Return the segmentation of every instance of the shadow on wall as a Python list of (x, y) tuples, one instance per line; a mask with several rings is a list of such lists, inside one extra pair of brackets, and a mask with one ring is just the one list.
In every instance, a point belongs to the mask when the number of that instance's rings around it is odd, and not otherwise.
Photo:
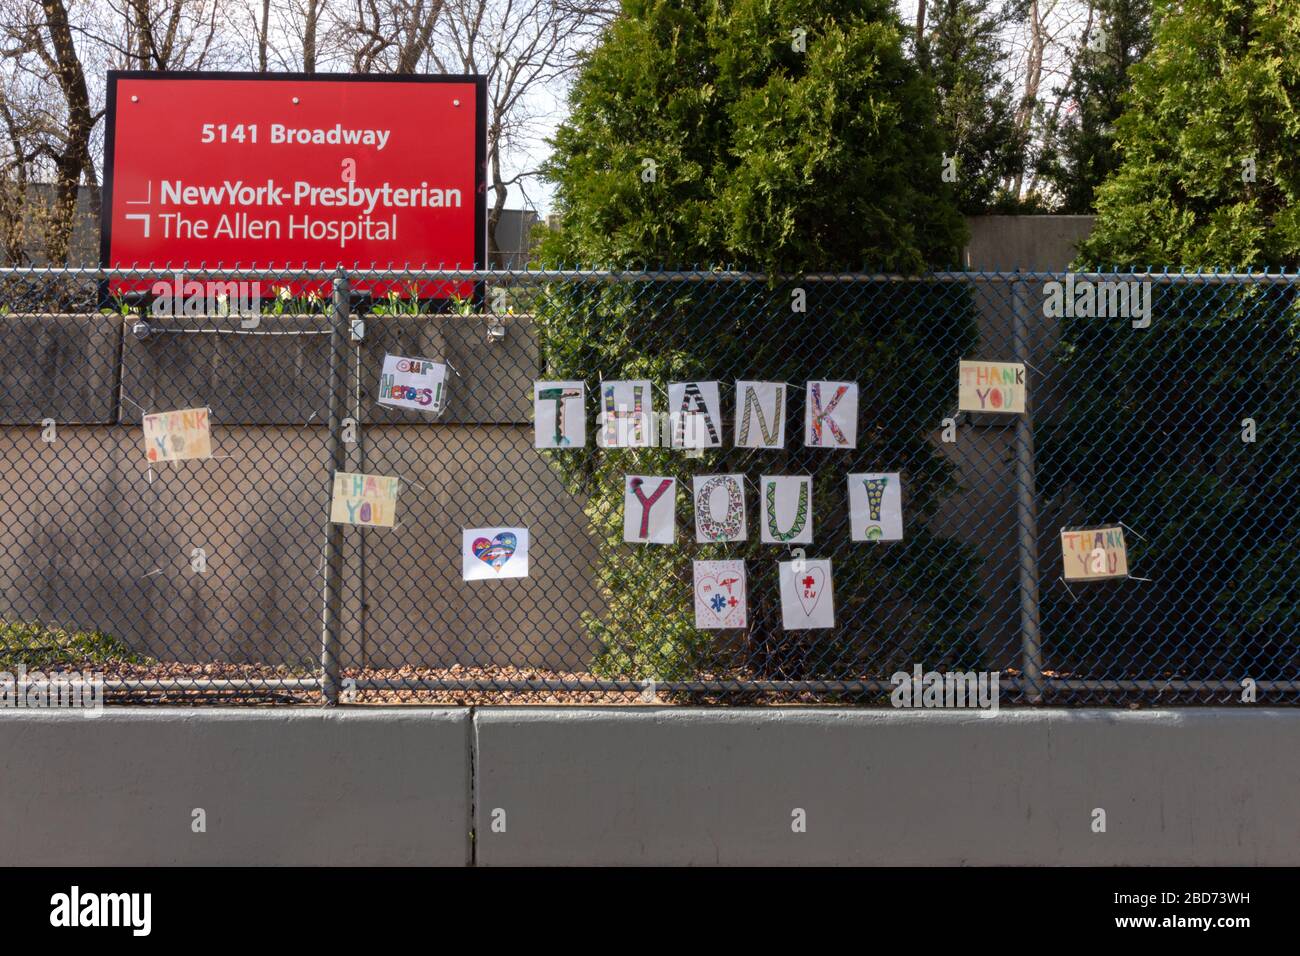
[[(993, 653), (1019, 647), (1019, 618), (1017, 520), (1014, 468), (1015, 423), (1013, 417), (977, 416), (959, 427), (957, 443), (943, 443), (937, 432), (932, 439), (958, 469), (957, 479), (963, 488), (983, 490), (979, 495), (952, 495), (941, 507), (931, 523), (937, 533), (962, 538), (978, 549), (983, 560), (981, 572), (982, 611), (977, 625), (981, 645)], [(1095, 216), (1061, 216), (985, 216), (966, 219), (971, 238), (962, 258), (968, 271), (1064, 271), (1076, 256), (1078, 244), (1091, 233)], [(980, 338), (978, 359), (1012, 361), (1013, 289), (1012, 283), (991, 283), (977, 289), (975, 297)], [(1055, 378), (1053, 354), (1060, 337), (1060, 320), (1043, 317), (1041, 281), (1026, 288), (1030, 331), (1029, 354), (1034, 356), (1030, 380)], [(988, 661), (990, 667), (1020, 666), (1014, 654)], [(1049, 554), (1039, 555), (1044, 578), (1050, 576)], [(1040, 537), (1052, 530), (1040, 510)]]

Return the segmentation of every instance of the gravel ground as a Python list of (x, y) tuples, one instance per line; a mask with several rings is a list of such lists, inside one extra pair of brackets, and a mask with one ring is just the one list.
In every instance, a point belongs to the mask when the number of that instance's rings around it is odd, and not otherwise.
[[(816, 705), (888, 706), (888, 696), (883, 694), (869, 700), (859, 696), (744, 692), (702, 694), (660, 693), (654, 701), (645, 699), (640, 691), (578, 689), (574, 688), (509, 690), (494, 688), (491, 684), (510, 681), (546, 681), (571, 684), (600, 680), (590, 673), (511, 667), (469, 667), (457, 665), (447, 668), (404, 667), (391, 669), (345, 670), (342, 677), (379, 682), (392, 680), (453, 681), (479, 685), (467, 688), (414, 690), (392, 689), (356, 690), (354, 700), (344, 702), (368, 705), (604, 705), (643, 706), (647, 704)], [(159, 686), (124, 689), (106, 688), (108, 703), (150, 703), (192, 705), (231, 703), (250, 705), (321, 704), (320, 691), (313, 687), (304, 689), (282, 686), (281, 681), (315, 679), (313, 670), (303, 667), (217, 663), (193, 664), (155, 662), (145, 664), (115, 662), (79, 665), (68, 670), (91, 670), (108, 680), (130, 678), (142, 681), (203, 678), (254, 682), (253, 689), (202, 691)], [(1138, 708), (1156, 706), (1231, 705), (1239, 702), (1237, 694), (1165, 694), (1157, 695), (1111, 693), (1106, 698), (1069, 695), (1049, 702), (1053, 706)], [(1293, 697), (1260, 702), (1295, 705), (1298, 701)], [(738, 678), (744, 675), (701, 675), (702, 679)], [(1002, 708), (1022, 706), (1003, 699)]]
[[(136, 701), (179, 704), (239, 700), (244, 702), (320, 704), (319, 691), (278, 687), (279, 681), (315, 677), (311, 670), (261, 665), (156, 663), (146, 665), (117, 663), (89, 667), (110, 679), (167, 680), (179, 678), (240, 679), (266, 683), (252, 691), (202, 692), (159, 687), (128, 691), (110, 690), (107, 699), (116, 702)], [(638, 705), (646, 703), (639, 692), (572, 690), (497, 690), (489, 687), (480, 689), (414, 690), (384, 689), (355, 691), (354, 704), (437, 704), (460, 705), (516, 704), (601, 704)], [(562, 672), (528, 668), (502, 667), (483, 668), (455, 666), (443, 669), (405, 667), (392, 669), (344, 670), (342, 677), (378, 681), (404, 680), (490, 682), (540, 680), (574, 683), (599, 679), (588, 673)]]

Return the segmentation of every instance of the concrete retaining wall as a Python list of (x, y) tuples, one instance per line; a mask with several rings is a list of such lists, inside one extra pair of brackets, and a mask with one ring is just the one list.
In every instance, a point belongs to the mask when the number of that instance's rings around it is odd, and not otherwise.
[[(465, 865), (470, 859), (468, 712), (463, 710), (284, 711), (144, 709), (121, 708), (91, 720), (71, 712), (3, 712), (0, 716), (0, 865)], [(197, 807), (206, 813), (206, 833), (192, 831)]]
[[(1300, 729), (1300, 711), (1007, 711), (985, 719), (968, 712), (765, 710), (700, 711), (695, 709), (534, 711), (486, 709), (475, 718), (478, 862), (485, 865), (576, 864), (1138, 865), (1279, 864), (1300, 862), (1300, 767), (1291, 758)], [(498, 807), (506, 812), (506, 833), (491, 832), (491, 815)], [(1106, 833), (1093, 833), (1093, 810), (1106, 811)], [(796, 809), (806, 814), (806, 833), (793, 832)]]
[[(339, 863), (529, 865), (537, 864), (1288, 865), (1300, 864), (1300, 766), (1294, 759), (1300, 710), (1006, 711), (987, 719), (968, 712), (633, 707), (611, 708), (370, 709), (249, 711), (120, 708), (91, 721), (71, 712), (0, 711), (0, 864)], [(192, 810), (207, 810), (207, 833), (191, 833)], [(1093, 832), (1097, 809), (1105, 810), (1105, 832)]]
[[(264, 316), (255, 336), (239, 334), (233, 319), (151, 318), (152, 333), (140, 338), (116, 316), (81, 316), (0, 316), (0, 328), (16, 346), (0, 358), (0, 467), (10, 486), (0, 548), (15, 560), (0, 563), (0, 617), (104, 630), (143, 654), (165, 661), (261, 663), (309, 668), (319, 652), (321, 603), (319, 563), (329, 504), (327, 336), (325, 319)], [(385, 354), (421, 355), (451, 363), (450, 404), (438, 419), (355, 400), (362, 439), (347, 450), (346, 470), (404, 476), (403, 528), (378, 540), (349, 527), (344, 545), (343, 667), (449, 666), (458, 663), (585, 670), (594, 653), (580, 616), (598, 607), (594, 543), (586, 534), (582, 505), (533, 447), (528, 382), (537, 376), (537, 345), (528, 316), (504, 317), (502, 337), (490, 341), (481, 317), (368, 317), (365, 346), (348, 352), (365, 389), (376, 392)], [(528, 578), (484, 588), (463, 583), (458, 560), (462, 525), (529, 525), (540, 540), (568, 542)], [(150, 469), (143, 455), (140, 422), (144, 410), (210, 406), (215, 458)], [(192, 572), (194, 549), (203, 549), (207, 571)], [(56, 422), (55, 441), (46, 441), (40, 422)], [(549, 608), (546, 614), (520, 615), (535, 606)], [(504, 482), (501, 465), (517, 463)]]

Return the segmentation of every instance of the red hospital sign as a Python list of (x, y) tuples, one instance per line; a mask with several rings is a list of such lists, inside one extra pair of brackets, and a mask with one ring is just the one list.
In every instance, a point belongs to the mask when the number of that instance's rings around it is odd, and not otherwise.
[[(483, 268), (485, 247), (484, 132), (484, 81), (481, 77), (151, 73), (112, 71), (109, 80), (101, 260), (108, 267), (178, 270), (221, 267), (302, 269)], [(421, 297), (471, 294), (473, 283), (423, 283)], [(153, 280), (113, 283), (113, 291), (148, 290)], [(381, 294), (387, 286), (374, 282), (370, 291)]]

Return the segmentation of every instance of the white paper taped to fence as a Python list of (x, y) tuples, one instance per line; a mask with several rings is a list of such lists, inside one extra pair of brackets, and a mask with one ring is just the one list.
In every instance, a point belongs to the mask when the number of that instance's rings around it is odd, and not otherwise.
[(516, 527), (463, 528), (462, 535), (462, 575), (464, 581), (493, 580), (508, 578), (526, 578), (529, 574), (529, 532), (527, 528)]
[(542, 449), (577, 448), (585, 447), (586, 430), (585, 415), (585, 384), (581, 381), (535, 381), (534, 389), (535, 448)]
[(625, 477), (624, 525), (624, 541), (630, 543), (673, 544), (675, 536), (675, 503), (676, 479), (668, 477), (630, 475)]
[(765, 543), (784, 544), (798, 544), (811, 543), (813, 539), (812, 482), (811, 476), (761, 476), (760, 481), (761, 529), (761, 541)]
[(387, 406), (436, 413), (442, 411), (445, 398), (446, 378), (446, 365), (423, 358), (389, 355), (385, 354), (376, 403)]
[(783, 627), (786, 631), (835, 627), (835, 618), (830, 560), (805, 560), (778, 563), (779, 580)]
[(693, 561), (695, 616), (695, 626), (699, 629), (741, 629), (747, 627), (747, 606), (745, 564), (744, 560), (732, 560), (702, 561)]
[(856, 449), (858, 414), (858, 385), (852, 382), (810, 381), (806, 385), (805, 424), (804, 444), (808, 447), (843, 449)]
[(652, 382), (645, 380), (612, 380), (601, 382), (601, 424), (599, 446), (607, 448), (650, 447), (655, 443), (655, 425)]
[(672, 447), (694, 449), (721, 447), (722, 424), (719, 385), (717, 381), (696, 382), (672, 382), (668, 386), (671, 438)]
[(851, 539), (855, 541), (894, 541), (903, 540), (902, 502), (900, 477), (898, 473), (868, 473), (848, 475)]
[(784, 382), (736, 381), (736, 395), (735, 446), (747, 448), (785, 448), (786, 395), (788, 390)]
[(144, 415), (142, 429), (147, 461), (151, 463), (195, 459), (205, 459), (211, 457), (210, 417), (208, 408), (191, 408)]
[(693, 477), (693, 493), (696, 534), (696, 539), (699, 543), (743, 541), (747, 539), (747, 522), (743, 474), (722, 474), (718, 475), (698, 475)]

